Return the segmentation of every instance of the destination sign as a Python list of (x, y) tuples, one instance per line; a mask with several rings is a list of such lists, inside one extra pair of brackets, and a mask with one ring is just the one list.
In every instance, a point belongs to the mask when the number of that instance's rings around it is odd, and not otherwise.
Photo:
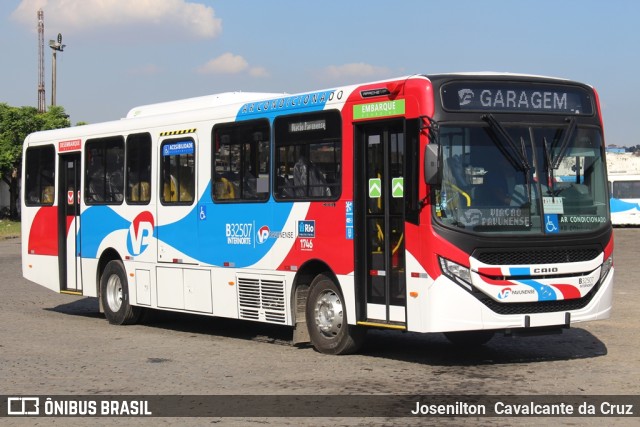
[(593, 115), (593, 105), (592, 98), (587, 90), (579, 87), (548, 84), (508, 82), (453, 82), (443, 86), (441, 90), (443, 108), (446, 110), (463, 112), (470, 111), (487, 111), (521, 113), (536, 113), (582, 115)]
[(326, 120), (315, 120), (313, 121), (307, 121), (291, 123), (289, 125), (289, 132), (303, 132), (319, 130), (326, 130), (327, 126), (326, 125)]

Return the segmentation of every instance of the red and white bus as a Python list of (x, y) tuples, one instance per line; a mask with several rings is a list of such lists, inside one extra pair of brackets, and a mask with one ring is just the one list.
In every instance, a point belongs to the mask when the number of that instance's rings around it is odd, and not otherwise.
[[(293, 326), (295, 342), (311, 342), (319, 352), (338, 354), (357, 351), (368, 328), (386, 328), (424, 333), (443, 332), (452, 342), (485, 343), (495, 332), (522, 333), (564, 328), (574, 323), (609, 318), (612, 300), (613, 248), (602, 124), (597, 92), (590, 86), (566, 80), (524, 75), (480, 74), (419, 75), (292, 95), (256, 93), (229, 93), (133, 108), (123, 120), (36, 133), (26, 137), (23, 154), (22, 265), (25, 278), (57, 292), (96, 297), (110, 324), (136, 323), (144, 309), (168, 310)], [(558, 169), (573, 171), (573, 178), (557, 181)]]

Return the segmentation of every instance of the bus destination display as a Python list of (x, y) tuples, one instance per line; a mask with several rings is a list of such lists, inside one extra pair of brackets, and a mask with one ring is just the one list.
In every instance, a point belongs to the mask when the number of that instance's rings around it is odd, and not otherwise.
[(593, 107), (591, 98), (586, 91), (578, 87), (542, 84), (505, 82), (455, 82), (444, 85), (441, 91), (443, 109), (451, 111), (487, 111), (517, 113), (543, 113), (581, 115), (593, 115)]

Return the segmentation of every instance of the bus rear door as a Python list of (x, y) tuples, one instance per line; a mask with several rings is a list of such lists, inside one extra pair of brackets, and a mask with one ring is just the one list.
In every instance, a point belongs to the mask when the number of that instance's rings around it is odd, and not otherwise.
[(59, 192), (58, 221), (58, 236), (60, 291), (68, 293), (82, 293), (82, 284), (80, 271), (80, 235), (78, 231), (80, 227), (80, 193), (81, 185), (80, 162), (81, 156), (80, 152), (59, 155), (59, 165), (60, 171), (58, 185)]

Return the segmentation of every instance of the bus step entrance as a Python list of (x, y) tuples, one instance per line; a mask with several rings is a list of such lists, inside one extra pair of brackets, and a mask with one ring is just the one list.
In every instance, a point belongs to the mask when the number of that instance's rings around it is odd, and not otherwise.
[(379, 328), (399, 330), (405, 330), (407, 329), (405, 324), (398, 322), (388, 322), (380, 320), (375, 320), (369, 319), (366, 321), (357, 321), (357, 325), (370, 327)]

